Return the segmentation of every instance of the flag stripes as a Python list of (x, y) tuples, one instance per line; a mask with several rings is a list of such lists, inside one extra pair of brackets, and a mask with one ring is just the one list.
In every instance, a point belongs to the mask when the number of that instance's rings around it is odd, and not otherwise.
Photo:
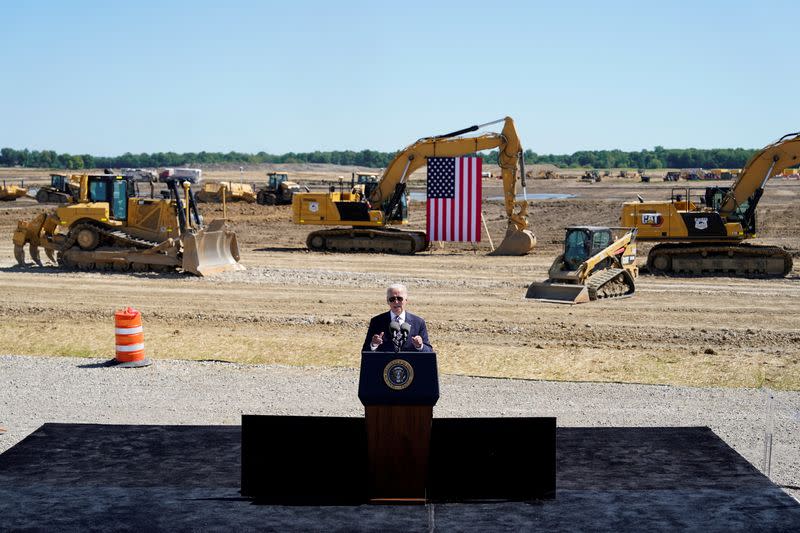
[(427, 234), (429, 241), (477, 242), (481, 240), (481, 188), (482, 160), (476, 157), (461, 157), (457, 158), (428, 158)]

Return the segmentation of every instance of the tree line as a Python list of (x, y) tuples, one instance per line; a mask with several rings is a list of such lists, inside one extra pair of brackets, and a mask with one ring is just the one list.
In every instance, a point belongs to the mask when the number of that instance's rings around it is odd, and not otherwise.
[[(241, 165), (307, 163), (329, 164), (375, 168), (386, 167), (397, 152), (381, 152), (372, 150), (352, 151), (335, 151), (293, 152), (277, 155), (260, 152), (253, 154), (234, 152), (223, 153), (217, 152), (178, 153), (166, 152), (133, 154), (129, 153), (110, 157), (85, 154), (75, 155), (47, 150), (40, 151), (24, 149), (1, 148), (0, 153), (0, 166), (19, 166), (35, 168), (79, 169), (90, 168), (141, 168), (195, 166), (222, 164)], [(524, 152), (526, 164), (552, 164), (562, 168), (741, 168), (756, 151), (752, 149), (666, 149), (657, 145), (653, 150), (645, 150), (628, 152), (619, 150), (579, 151), (572, 154), (538, 154), (530, 150)], [(487, 163), (497, 163), (498, 151), (478, 153)]]

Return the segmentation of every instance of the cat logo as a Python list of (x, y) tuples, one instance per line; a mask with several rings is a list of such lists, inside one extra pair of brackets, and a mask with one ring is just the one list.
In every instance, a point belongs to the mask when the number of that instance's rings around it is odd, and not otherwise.
[(695, 229), (700, 230), (704, 230), (708, 228), (708, 219), (707, 217), (704, 217), (700, 218), (696, 218), (694, 222), (695, 228)]
[(660, 226), (662, 224), (663, 218), (660, 213), (645, 213), (641, 215), (642, 225)]

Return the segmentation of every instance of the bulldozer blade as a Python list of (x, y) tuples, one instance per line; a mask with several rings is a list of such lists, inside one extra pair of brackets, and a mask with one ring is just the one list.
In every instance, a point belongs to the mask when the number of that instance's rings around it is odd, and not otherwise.
[(233, 270), (244, 270), (244, 266), (238, 264), (238, 244), (234, 233), (224, 228), (224, 220), (215, 220), (210, 223), (206, 229), (198, 231), (193, 234), (187, 234), (182, 237), (183, 251), (183, 270), (201, 276), (206, 276)]
[(529, 286), (525, 297), (528, 298), (546, 302), (572, 304), (585, 303), (590, 301), (590, 296), (586, 286), (578, 284), (570, 284), (543, 282), (534, 282)]
[(24, 246), (16, 245), (14, 247), (14, 255), (18, 265), (25, 266), (25, 255)]
[(29, 246), (30, 250), (29, 249), (31, 257), (36, 264), (41, 267), (43, 264), (40, 257), (39, 250), (38, 246), (35, 245), (31, 243)]
[(504, 256), (520, 256), (528, 254), (536, 245), (536, 239), (533, 233), (528, 230), (519, 230), (509, 227), (503, 240), (497, 248), (487, 255)]

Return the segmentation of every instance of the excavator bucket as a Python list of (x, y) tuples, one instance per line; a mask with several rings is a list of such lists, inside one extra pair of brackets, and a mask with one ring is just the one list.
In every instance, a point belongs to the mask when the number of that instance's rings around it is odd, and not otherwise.
[(235, 233), (224, 228), (224, 220), (214, 220), (204, 229), (191, 234), (187, 234), (182, 237), (183, 253), (183, 270), (200, 276), (207, 276), (223, 272), (237, 270), (244, 270), (244, 266), (239, 264), (239, 254), (238, 243)]
[(518, 230), (513, 225), (509, 225), (505, 237), (498, 247), (488, 255), (503, 256), (520, 256), (528, 254), (536, 245), (536, 238), (532, 232), (528, 230)]
[(525, 296), (527, 298), (548, 302), (572, 304), (585, 303), (590, 301), (590, 296), (587, 287), (581, 284), (554, 283), (546, 281), (544, 282), (535, 282), (530, 285)]

